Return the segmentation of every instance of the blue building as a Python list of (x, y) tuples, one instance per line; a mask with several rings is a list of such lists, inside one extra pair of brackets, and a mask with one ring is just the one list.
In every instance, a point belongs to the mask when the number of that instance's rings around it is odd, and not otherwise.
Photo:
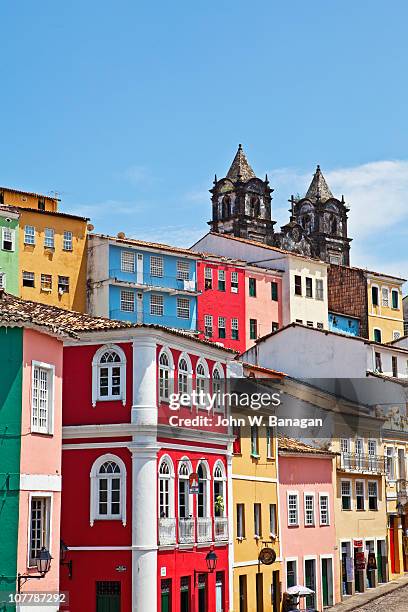
[(328, 312), (328, 318), (329, 330), (347, 335), (354, 336), (360, 336), (360, 322), (359, 318), (351, 316), (332, 312)]
[(90, 233), (88, 237), (88, 312), (94, 315), (129, 321), (133, 323), (157, 324), (175, 328), (195, 331), (197, 327), (197, 301), (196, 262), (199, 256), (189, 250), (156, 243), (152, 243), (125, 238), (121, 233), (118, 238)]

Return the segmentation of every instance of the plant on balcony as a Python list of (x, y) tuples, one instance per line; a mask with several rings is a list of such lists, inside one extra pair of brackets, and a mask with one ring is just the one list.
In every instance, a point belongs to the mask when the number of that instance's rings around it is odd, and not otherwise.
[(218, 495), (215, 499), (214, 505), (215, 509), (215, 513), (219, 516), (223, 513), (224, 509), (224, 501), (222, 496), (220, 495)]

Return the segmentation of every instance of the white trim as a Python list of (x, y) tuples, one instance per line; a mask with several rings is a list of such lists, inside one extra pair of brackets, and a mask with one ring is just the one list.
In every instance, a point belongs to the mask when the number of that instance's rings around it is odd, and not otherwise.
[(92, 443), (88, 443), (66, 444), (62, 444), (62, 450), (72, 450), (95, 449), (99, 449), (122, 448), (128, 448), (132, 443), (130, 440), (126, 442), (114, 442)]
[[(97, 402), (113, 401), (121, 401), (124, 406), (126, 405), (126, 366), (127, 362), (125, 353), (117, 344), (107, 343), (97, 349), (92, 360), (92, 406), (95, 407)], [(100, 397), (99, 390), (99, 371), (101, 366), (100, 361), (101, 356), (107, 351), (114, 351), (118, 354), (121, 360), (115, 367), (120, 367), (120, 396), (113, 396), (109, 395), (105, 397)]]
[[(340, 481), (340, 510), (343, 512), (348, 512), (353, 511), (353, 492), (352, 479), (345, 478), (341, 478)], [(342, 498), (343, 497), (342, 492), (342, 482), (349, 482), (350, 486), (350, 509), (343, 509)]]
[[(318, 510), (319, 514), (319, 526), (322, 527), (330, 526), (331, 524), (330, 500), (330, 495), (328, 492), (322, 491), (323, 492), (319, 492), (319, 506)], [(327, 508), (328, 522), (326, 523), (322, 523), (321, 520), (321, 498), (326, 496), (327, 500)]]
[(261, 477), (255, 476), (236, 474), (232, 474), (232, 479), (239, 480), (251, 481), (258, 482), (277, 483), (279, 479), (275, 478)]
[[(287, 512), (286, 521), (286, 525), (288, 528), (291, 527), (299, 527), (300, 525), (300, 510), (299, 495), (299, 491), (292, 490), (288, 490), (286, 499), (287, 499), (287, 509), (286, 507)], [(296, 505), (297, 503), (297, 522), (295, 523), (290, 523), (289, 520), (289, 496), (296, 496), (297, 500)]]
[[(366, 489), (365, 482), (367, 482), (363, 479), (357, 478), (354, 481), (354, 490), (355, 506), (355, 510), (359, 512), (366, 511)], [(362, 483), (363, 485), (363, 509), (361, 510), (357, 508), (357, 483)]]
[[(157, 506), (158, 518), (161, 519), (160, 510), (160, 480), (167, 480), (169, 484), (168, 499), (168, 518), (175, 518), (175, 475), (174, 464), (172, 458), (167, 454), (163, 454), (158, 463), (157, 474), (158, 478), (157, 491)], [(169, 475), (161, 475), (160, 470), (162, 463), (166, 463), (169, 467)]]
[(295, 584), (299, 584), (299, 560), (298, 556), (292, 556), (288, 557), (285, 557), (283, 561), (284, 561), (284, 565), (283, 569), (284, 573), (284, 578), (285, 590), (287, 590), (287, 562), (295, 562), (296, 566), (296, 569)]
[[(31, 365), (31, 378), (30, 401), (31, 417), (30, 421), (31, 427), (31, 433), (53, 435), (54, 433), (54, 421), (55, 399), (55, 365), (43, 362), (32, 360)], [(42, 430), (39, 425), (40, 416), (39, 401), (39, 394), (38, 397), (37, 416), (38, 426), (34, 428), (33, 421), (33, 402), (34, 380), (34, 373), (36, 368), (44, 369), (48, 371), (47, 382), (47, 386), (49, 386), (48, 392), (47, 411), (47, 426), (46, 430)], [(38, 387), (38, 392), (41, 390)]]
[(52, 475), (42, 474), (20, 474), (20, 490), (31, 491), (53, 491), (57, 492), (61, 491), (61, 476), (53, 474)]
[[(103, 520), (122, 521), (123, 526), (126, 526), (126, 466), (122, 459), (116, 455), (112, 454), (106, 454), (104, 455), (100, 455), (93, 463), (90, 474), (90, 526), (94, 525), (95, 520)], [(105, 516), (99, 514), (98, 507), (98, 499), (99, 495), (98, 484), (98, 475), (100, 467), (107, 461), (111, 461), (117, 463), (120, 469), (120, 475), (118, 476), (120, 480), (120, 513), (117, 517), (109, 514)]]
[(334, 554), (320, 554), (320, 591), (321, 609), (324, 610), (323, 599), (323, 583), (322, 560), (325, 559), (330, 559), (332, 563), (331, 562), (332, 574), (332, 597), (333, 601), (330, 607), (336, 605), (335, 579), (334, 558)]
[[(317, 526), (316, 519), (316, 497), (315, 492), (311, 491), (304, 491), (303, 500), (304, 505), (303, 520), (303, 526), (306, 527), (315, 527)], [(306, 496), (312, 497), (313, 501), (313, 523), (311, 524), (307, 524), (306, 521)]]
[[(259, 564), (259, 560), (257, 559), (255, 560), (254, 560), (238, 562), (233, 563), (233, 568), (240, 568), (248, 566), (254, 566)], [(281, 557), (277, 557), (274, 563), (278, 563), (283, 561)]]
[(31, 503), (33, 498), (46, 498), (50, 501), (48, 503), (47, 514), (48, 538), (48, 551), (52, 556), (52, 528), (53, 506), (53, 493), (46, 491), (38, 491), (34, 492), (30, 492), (28, 496), (28, 522), (27, 529), (28, 527), (27, 542), (27, 551), (26, 566), (27, 568), (34, 567), (33, 565), (30, 565), (30, 554), (31, 532)]

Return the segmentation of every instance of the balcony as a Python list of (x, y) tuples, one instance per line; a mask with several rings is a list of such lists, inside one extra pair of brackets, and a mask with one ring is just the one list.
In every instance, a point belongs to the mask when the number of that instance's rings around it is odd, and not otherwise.
[(402, 505), (404, 509), (408, 502), (408, 481), (404, 479), (399, 479), (396, 481), (397, 489), (397, 502)]
[(208, 542), (212, 541), (212, 518), (197, 518), (197, 542), (200, 543)]
[(357, 472), (375, 474), (385, 474), (385, 457), (383, 456), (354, 453), (345, 453), (341, 453), (340, 462), (338, 465), (338, 469), (348, 472)]
[(199, 295), (200, 293), (197, 289), (196, 278), (181, 279), (176, 276), (151, 276), (150, 274), (138, 275), (137, 272), (125, 272), (117, 268), (111, 268), (109, 271), (109, 278), (119, 285), (131, 287), (149, 292), (153, 290), (173, 294)]
[(195, 541), (195, 518), (183, 518), (179, 520), (179, 544), (193, 544)]
[(214, 537), (215, 541), (228, 541), (228, 517), (216, 517), (214, 520)]
[(172, 545), (176, 543), (176, 518), (159, 518), (159, 545), (161, 546)]

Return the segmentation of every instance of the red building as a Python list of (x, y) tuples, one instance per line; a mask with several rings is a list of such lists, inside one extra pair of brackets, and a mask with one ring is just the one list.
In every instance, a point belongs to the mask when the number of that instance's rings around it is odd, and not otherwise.
[[(64, 350), (62, 506), (61, 529), (62, 539), (68, 547), (67, 560), (72, 561), (72, 579), (66, 567), (61, 571), (61, 591), (70, 591), (70, 612), (130, 611), (210, 612), (229, 609), (232, 567), (229, 561), (232, 538), (229, 507), (232, 439), (226, 426), (216, 421), (225, 414), (221, 405), (210, 411), (191, 392), (222, 392), (227, 375), (233, 369), (231, 352), (183, 333), (152, 326), (132, 326), (124, 323), (81, 316), (79, 338), (66, 343)], [(173, 411), (178, 392), (191, 397), (190, 404)], [(216, 569), (210, 573), (207, 554), (214, 551), (217, 559)], [(201, 417), (200, 422), (191, 427), (181, 419)], [(204, 416), (212, 421), (208, 424), (201, 423)], [(88, 578), (92, 566), (92, 581)]]

